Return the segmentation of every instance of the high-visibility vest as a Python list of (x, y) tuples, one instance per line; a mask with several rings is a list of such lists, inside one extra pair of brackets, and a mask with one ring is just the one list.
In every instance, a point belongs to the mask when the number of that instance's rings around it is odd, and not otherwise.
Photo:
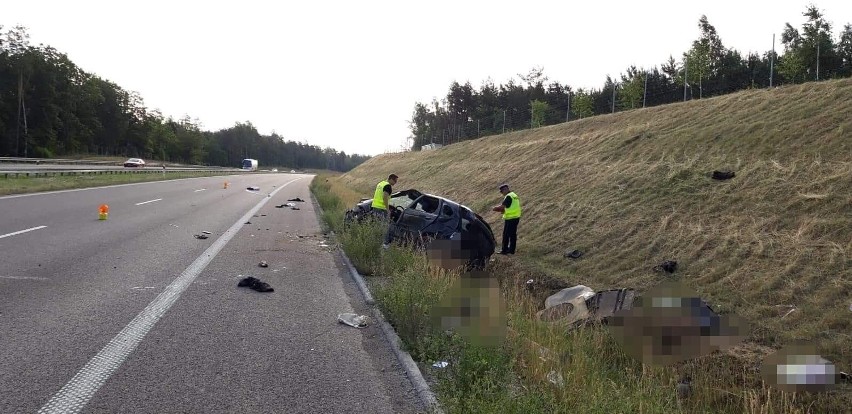
[(503, 219), (506, 220), (513, 219), (521, 217), (521, 206), (520, 201), (517, 195), (513, 192), (509, 192), (506, 196), (511, 197), (512, 201), (510, 206), (506, 208), (503, 214)]
[(383, 190), (385, 186), (391, 184), (387, 181), (381, 181), (376, 188), (371, 206), (378, 209), (387, 210), (387, 206), (385, 204), (383, 195), (384, 191)]

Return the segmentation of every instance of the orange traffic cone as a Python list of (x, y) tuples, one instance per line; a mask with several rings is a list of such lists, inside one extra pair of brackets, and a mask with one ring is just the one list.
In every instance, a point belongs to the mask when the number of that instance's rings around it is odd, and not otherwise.
[(99, 207), (99, 220), (107, 220), (108, 216), (109, 209), (108, 205), (104, 204)]

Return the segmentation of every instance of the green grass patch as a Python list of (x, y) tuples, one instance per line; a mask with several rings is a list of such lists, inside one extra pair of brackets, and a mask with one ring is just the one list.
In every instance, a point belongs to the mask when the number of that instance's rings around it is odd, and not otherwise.
[(200, 172), (170, 172), (165, 174), (157, 173), (87, 174), (64, 176), (32, 177), (0, 178), (0, 195), (18, 194), (48, 191), (96, 187), (121, 184), (160, 181), (187, 178), (217, 176), (223, 174), (215, 172)]

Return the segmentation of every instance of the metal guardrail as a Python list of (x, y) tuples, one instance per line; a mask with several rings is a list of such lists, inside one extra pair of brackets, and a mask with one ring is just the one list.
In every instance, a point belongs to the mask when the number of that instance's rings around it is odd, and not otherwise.
[[(45, 164), (71, 164), (94, 165), (108, 165), (123, 166), (124, 161), (114, 161), (75, 159), (47, 158), (8, 157), (0, 157), (0, 163), (22, 163)], [(182, 167), (186, 168), (213, 169), (233, 169), (233, 167), (207, 166), (170, 163), (165, 163), (166, 167)], [(154, 163), (150, 166), (162, 166), (162, 163)]]
[(200, 173), (215, 172), (220, 173), (225, 172), (237, 174), (254, 173), (262, 173), (265, 171), (251, 171), (235, 169), (233, 170), (225, 170), (220, 168), (218, 169), (199, 169), (161, 170), (150, 169), (138, 170), (53, 170), (31, 171), (21, 170), (23, 171), (0, 171), (0, 178), (4, 179), (15, 178), (27, 178), (84, 175), (107, 175), (130, 174), (159, 174), (182, 173)]

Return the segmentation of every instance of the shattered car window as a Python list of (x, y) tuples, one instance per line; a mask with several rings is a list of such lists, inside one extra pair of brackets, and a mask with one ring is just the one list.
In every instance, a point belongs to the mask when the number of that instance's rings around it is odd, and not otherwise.
[(423, 196), (414, 203), (411, 208), (431, 214), (436, 214), (439, 204), (439, 200), (435, 198), (427, 196)]

